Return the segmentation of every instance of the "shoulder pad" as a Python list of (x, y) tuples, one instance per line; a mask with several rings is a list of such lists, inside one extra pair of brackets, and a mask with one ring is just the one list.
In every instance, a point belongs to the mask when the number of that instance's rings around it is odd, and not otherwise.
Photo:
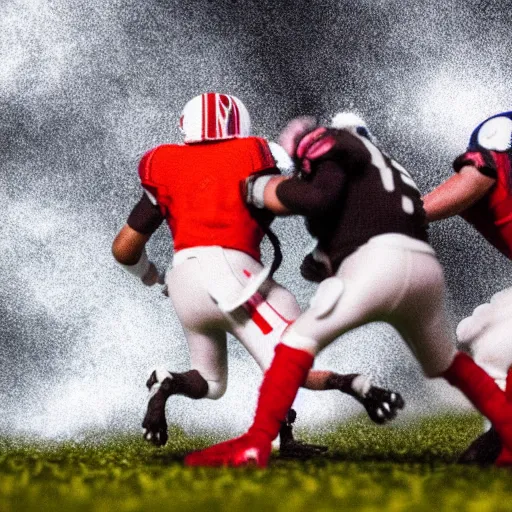
[(142, 183), (150, 181), (150, 177), (151, 161), (154, 155), (158, 148), (157, 147), (150, 150), (144, 154), (139, 163), (138, 169), (139, 177)]
[(174, 153), (178, 156), (177, 154), (183, 152), (187, 146), (176, 144), (164, 144), (151, 149), (144, 154), (139, 162), (138, 171), (140, 180), (142, 184), (149, 183), (150, 185), (153, 181), (152, 170), (152, 163), (157, 153), (165, 152), (165, 158), (174, 158)]

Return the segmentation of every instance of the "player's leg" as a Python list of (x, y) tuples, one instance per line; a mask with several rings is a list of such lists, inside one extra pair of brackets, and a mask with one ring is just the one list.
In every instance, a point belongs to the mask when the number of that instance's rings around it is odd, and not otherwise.
[(276, 425), (286, 412), (285, 408), (290, 398), (295, 396), (298, 387), (306, 382), (315, 355), (340, 335), (349, 330), (379, 318), (392, 307), (397, 293), (402, 287), (402, 276), (398, 269), (403, 268), (401, 260), (402, 252), (390, 253), (389, 248), (376, 248), (364, 246), (346, 260), (340, 268), (336, 276), (325, 280), (320, 284), (310, 304), (310, 308), (299, 317), (285, 332), (280, 343), (276, 348), (276, 354), (262, 384), (257, 411), (251, 431), (265, 433), (268, 437), (275, 436)]
[(496, 384), (494, 380), (465, 353), (459, 352), (450, 366), (442, 375), (449, 383), (460, 389), (479, 411), (489, 419), (498, 433), (502, 443), (502, 449), (496, 463), (500, 465), (512, 465), (512, 403), (508, 402), (504, 393)]
[(217, 399), (224, 395), (227, 385), (227, 359), (226, 336), (225, 331), (213, 330), (207, 333), (197, 333), (186, 330), (185, 334), (189, 347), (191, 363), (191, 370), (181, 373), (171, 372), (162, 369), (156, 370), (152, 373), (147, 383), (150, 394), (147, 407), (147, 411), (143, 421), (143, 434), (145, 439), (159, 446), (163, 446), (167, 441), (166, 405), (169, 398), (174, 395), (182, 395), (192, 399)]
[[(258, 294), (245, 307), (252, 321), (234, 322), (232, 327), (235, 335), (242, 343), (260, 366), (263, 372), (267, 370), (274, 354), (274, 349), (286, 327), (299, 316), (300, 310), (295, 298), (288, 290), (273, 281), (269, 280)], [(311, 370), (303, 387), (313, 390), (338, 390), (353, 397), (363, 405), (372, 420), (380, 424), (393, 419), (405, 403), (399, 394), (373, 385), (371, 377), (359, 374), (342, 375), (331, 371)], [(303, 458), (327, 451), (325, 446), (305, 444), (293, 438), (293, 426), (296, 416), (295, 411), (289, 410), (281, 426), (279, 434), (281, 455), (286, 456)]]
[(435, 256), (411, 252), (411, 257), (408, 263), (411, 277), (398, 305), (389, 320), (399, 331), (409, 344), (423, 368), (426, 375), (430, 377), (444, 377), (448, 382), (462, 391), (478, 410), (488, 417), (496, 428), (505, 446), (500, 456), (501, 462), (507, 463), (510, 449), (512, 445), (512, 404), (507, 403), (505, 395), (490, 376), (467, 355), (461, 352), (456, 352), (450, 327), (444, 310), (445, 288), (442, 270)]
[[(487, 465), (495, 463), (501, 453), (502, 447), (502, 442), (495, 428), (486, 419), (485, 424), (485, 431), (475, 439), (461, 455), (458, 460), (459, 463), (466, 464), (470, 464)], [(475, 358), (475, 362), (485, 370), (495, 381), (498, 386), (505, 391), (507, 401), (512, 403), (512, 392), (511, 371), (507, 372), (509, 376), (502, 380), (501, 375), (497, 377), (495, 373), (493, 374), (487, 367)]]
[(143, 427), (144, 438), (157, 445), (164, 445), (167, 440), (167, 425), (165, 411), (167, 401), (171, 395), (183, 395), (193, 399), (207, 398), (214, 399), (220, 398), (225, 392), (227, 380), (226, 320), (204, 287), (197, 260), (192, 258), (176, 266), (168, 273), (167, 282), (170, 297), (183, 328), (189, 346), (191, 370), (181, 373), (173, 372), (162, 369), (156, 370), (152, 373), (147, 383), (150, 392)]
[(362, 248), (344, 262), (337, 275), (322, 282), (312, 300), (311, 307), (290, 327), (286, 330), (275, 350), (275, 356), (263, 379), (253, 425), (244, 436), (187, 456), (186, 463), (190, 465), (242, 465), (252, 461), (262, 467), (266, 466), (270, 453), (271, 441), (276, 437), (299, 388), (306, 380), (316, 354), (342, 333), (370, 321), (377, 319), (393, 305), (396, 296), (402, 287), (400, 280), (389, 279), (389, 267), (397, 269), (395, 273), (400, 278), (400, 254), (389, 254), (388, 250), (372, 250)]
[[(300, 308), (294, 296), (289, 291), (272, 280), (267, 280), (256, 295), (241, 309), (232, 315), (234, 334), (245, 346), (259, 365), (263, 372), (267, 370), (274, 354), (274, 349), (286, 327), (300, 315)], [(370, 377), (358, 374), (341, 375), (334, 372), (311, 370), (304, 384), (305, 388), (313, 390), (338, 390), (353, 397), (363, 405), (372, 420), (378, 423), (383, 423), (394, 418), (398, 410), (404, 406), (403, 400), (399, 394), (373, 385)], [(241, 282), (260, 272), (262, 267), (246, 254), (235, 251), (225, 250), (224, 254), (229, 263), (232, 274)], [(291, 438), (291, 422), (287, 420), (294, 416), (291, 414), (283, 425), (287, 438)], [(247, 323), (247, 318), (244, 313), (249, 315), (252, 322)], [(242, 317), (237, 323), (237, 315)]]
[[(508, 401), (511, 401), (512, 388), (506, 374), (510, 374), (509, 368), (512, 364), (512, 339), (510, 333), (512, 329), (512, 321), (510, 317), (510, 311), (512, 307), (512, 288), (508, 288), (494, 295), (489, 302), (479, 306), (473, 311), (472, 315), (462, 320), (457, 327), (457, 337), (459, 345), (473, 355), (474, 361), (486, 371), (495, 381), (498, 386), (506, 392)], [(460, 463), (474, 463), (482, 465), (491, 464), (496, 460), (501, 450), (501, 441), (494, 428), (486, 422), (486, 431), (471, 443), (465, 452), (459, 458)]]
[[(258, 293), (253, 296), (243, 307), (229, 315), (231, 321), (230, 332), (240, 341), (260, 367), (263, 373), (268, 369), (273, 357), (275, 347), (284, 331), (300, 314), (300, 308), (293, 294), (272, 280), (267, 280)], [(281, 425), (279, 433), (279, 450), (281, 456), (305, 459), (326, 452), (328, 447), (305, 443), (294, 439), (293, 427), (296, 417), (296, 410), (290, 409)]]
[(352, 373), (354, 374), (339, 374), (331, 371), (319, 370), (311, 370), (304, 385), (305, 388), (313, 390), (337, 390), (352, 397), (360, 403), (365, 409), (371, 420), (378, 424), (383, 424), (394, 419), (397, 415), (399, 410), (404, 408), (405, 403), (400, 393), (376, 386), (373, 383), (372, 377), (364, 374)]
[(457, 327), (457, 341), (459, 346), (472, 355), (476, 363), (483, 368), (496, 382), (499, 387), (504, 390), (508, 370), (512, 364), (512, 321), (510, 313), (512, 306), (512, 288), (508, 288), (494, 295), (489, 302), (479, 306), (473, 311), (472, 315), (462, 320)]

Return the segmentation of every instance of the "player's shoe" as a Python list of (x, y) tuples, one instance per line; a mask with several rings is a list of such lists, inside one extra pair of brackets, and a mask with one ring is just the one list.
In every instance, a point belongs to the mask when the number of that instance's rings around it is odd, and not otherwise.
[(510, 414), (510, 418), (505, 424), (499, 425), (495, 424), (493, 425), (498, 432), (501, 440), (501, 450), (496, 460), (495, 465), (500, 467), (505, 466), (512, 466), (512, 414)]
[(398, 393), (374, 386), (371, 386), (367, 393), (363, 397), (355, 397), (365, 408), (371, 420), (378, 424), (383, 424), (392, 420), (397, 416), (398, 410), (403, 409), (405, 404), (402, 396)]
[(328, 379), (327, 383), (330, 389), (337, 389), (343, 393), (351, 396), (362, 404), (371, 420), (378, 424), (383, 424), (392, 420), (397, 416), (398, 410), (403, 409), (405, 404), (402, 396), (398, 393), (382, 388), (373, 385), (371, 376), (360, 374), (332, 374)]
[(512, 452), (503, 442), (503, 445), (500, 453), (496, 461), (495, 465), (499, 467), (508, 467), (512, 466)]
[(503, 425), (494, 425), (499, 434), (501, 441), (502, 447), (498, 457), (495, 464), (497, 466), (512, 466), (512, 411), (510, 412), (508, 421)]
[[(509, 442), (507, 443), (501, 439), (501, 451), (497, 457), (495, 465), (498, 466), (512, 466), (512, 449), (511, 451), (512, 443)], [(512, 367), (508, 372), (506, 380), (506, 385), (505, 394), (508, 402), (512, 405)], [(504, 432), (500, 430), (500, 436), (504, 436), (506, 434), (510, 434), (506, 437), (512, 441), (512, 417), (510, 423)]]
[(502, 442), (496, 430), (492, 427), (473, 441), (463, 454), (459, 457), (458, 462), (462, 464), (470, 464), (489, 465), (495, 463), (502, 449)]
[(166, 402), (169, 396), (168, 390), (171, 380), (170, 374), (164, 370), (154, 370), (150, 376), (146, 384), (149, 391), (149, 396), (146, 413), (142, 424), (143, 430), (143, 439), (157, 446), (164, 446), (167, 442), (168, 438), (167, 421), (166, 423), (165, 410)]
[(267, 467), (271, 451), (271, 443), (265, 436), (261, 436), (253, 433), (246, 433), (240, 437), (217, 444), (206, 449), (194, 452), (186, 456), (184, 462), (188, 466), (207, 466), (212, 467), (227, 466), (234, 467), (255, 465), (260, 468)]
[(290, 409), (284, 422), (283, 423), (279, 432), (279, 437), (280, 441), (279, 450), (280, 457), (305, 460), (322, 454), (329, 450), (327, 446), (306, 443), (294, 439), (293, 432), (293, 424), (296, 418), (296, 413), (294, 409)]

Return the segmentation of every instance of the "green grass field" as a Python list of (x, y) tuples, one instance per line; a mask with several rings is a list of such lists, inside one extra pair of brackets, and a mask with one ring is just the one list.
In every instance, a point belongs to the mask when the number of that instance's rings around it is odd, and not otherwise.
[(400, 427), (374, 427), (365, 419), (357, 419), (325, 433), (308, 437), (300, 430), (297, 436), (309, 441), (328, 444), (329, 454), (306, 462), (281, 459), (275, 455), (268, 470), (245, 469), (184, 468), (182, 458), (187, 451), (205, 446), (215, 441), (188, 437), (175, 428), (171, 429), (170, 441), (164, 449), (156, 449), (135, 438), (121, 438), (95, 443), (45, 445), (4, 438), (0, 443), (0, 511), (53, 510), (136, 511), (140, 510), (277, 511), (326, 511), (330, 510), (399, 511), (487, 511), (512, 510), (512, 470), (455, 465), (457, 456), (480, 430), (481, 420), (473, 415), (430, 419)]

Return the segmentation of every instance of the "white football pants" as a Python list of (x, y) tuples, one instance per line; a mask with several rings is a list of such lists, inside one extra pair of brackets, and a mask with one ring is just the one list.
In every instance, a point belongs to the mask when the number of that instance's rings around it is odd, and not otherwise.
[(477, 307), (471, 315), (460, 322), (457, 328), (457, 335), (459, 346), (472, 354), (476, 363), (480, 366), (493, 378), (501, 389), (505, 390), (507, 374), (509, 369), (512, 365), (512, 288), (508, 288), (492, 296), (490, 302)]
[(268, 368), (274, 354), (274, 349), (284, 330), (301, 312), (294, 295), (271, 279), (267, 280), (250, 302), (230, 313), (223, 312), (217, 304), (230, 302), (240, 294), (251, 278), (262, 270), (262, 265), (245, 253), (216, 246), (185, 249), (175, 254), (172, 269), (167, 272), (166, 279), (170, 297), (183, 328), (188, 343), (192, 369), (197, 369), (208, 382), (209, 390), (206, 398), (217, 399), (224, 394), (227, 384), (227, 356), (226, 333), (231, 333), (242, 343), (263, 371)]
[(456, 352), (454, 338), (445, 313), (445, 283), (442, 269), (431, 246), (426, 243), (401, 234), (385, 234), (374, 237), (347, 258), (334, 276), (323, 281), (311, 301), (311, 305), (286, 332), (283, 338), (284, 343), (295, 348), (306, 350), (315, 355), (342, 334), (361, 325), (374, 321), (384, 321), (392, 325), (407, 343), (421, 365), (425, 374), (430, 377), (438, 376), (451, 365)]

